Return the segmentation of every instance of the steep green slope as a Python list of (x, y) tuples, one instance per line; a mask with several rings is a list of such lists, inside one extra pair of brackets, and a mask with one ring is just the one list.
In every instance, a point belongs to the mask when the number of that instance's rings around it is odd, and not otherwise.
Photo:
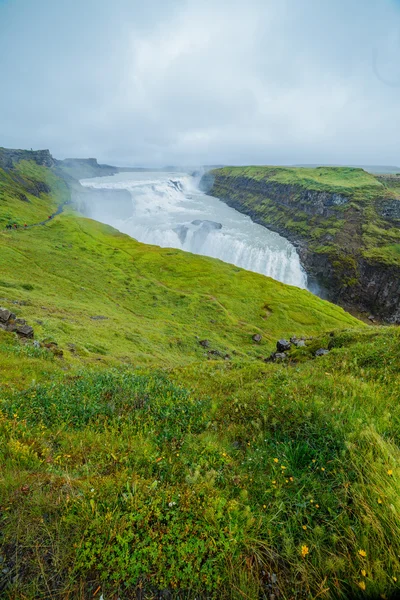
[(257, 221), (282, 233), (299, 245), (300, 256), (306, 268), (331, 295), (334, 300), (342, 304), (372, 311), (393, 322), (400, 322), (400, 263), (399, 259), (400, 243), (400, 196), (394, 186), (389, 186), (385, 178), (377, 178), (361, 169), (341, 167), (299, 168), (273, 167), (228, 167), (215, 170), (205, 176), (202, 183), (206, 189), (232, 206), (250, 215)]
[[(399, 329), (367, 327), (337, 307), (297, 289), (217, 261), (169, 249), (148, 246), (68, 210), (43, 226), (0, 232), (0, 302), (34, 327), (37, 344), (19, 342), (13, 334), (0, 330), (0, 595), (8, 599), (121, 597), (218, 598), (312, 597), (347, 598), (362, 594), (391, 596), (400, 578), (399, 461)], [(40, 197), (48, 212), (69, 197), (67, 187), (51, 171), (38, 173), (36, 166), (23, 164), (24, 176), (47, 183), (51, 189)], [(307, 337), (304, 348), (292, 348), (286, 363), (263, 363), (279, 337), (294, 335)], [(6, 185), (11, 210), (19, 211), (19, 199), (12, 182)], [(319, 347), (331, 350), (327, 356), (314, 356)], [(254, 333), (262, 334), (261, 344), (251, 340)], [(45, 346), (58, 343), (56, 355)], [(29, 224), (40, 220), (42, 206)]]
[[(3, 231), (0, 235), (2, 263), (0, 279), (0, 298), (8, 308), (19, 302), (17, 316), (27, 319), (34, 328), (39, 339), (50, 338), (57, 342), (67, 358), (77, 360), (87, 357), (124, 361), (130, 364), (178, 364), (196, 359), (204, 359), (206, 351), (198, 342), (207, 338), (211, 349), (230, 355), (235, 352), (242, 356), (267, 356), (273, 348), (274, 340), (280, 336), (311, 334), (328, 329), (360, 325), (357, 321), (338, 307), (320, 300), (309, 293), (215, 260), (188, 254), (176, 250), (145, 246), (111, 228), (74, 214), (69, 210), (45, 225), (22, 230)], [(251, 336), (259, 332), (263, 337), (261, 344), (254, 344)], [(48, 211), (53, 200), (48, 196)], [(15, 199), (16, 211), (20, 207)]]

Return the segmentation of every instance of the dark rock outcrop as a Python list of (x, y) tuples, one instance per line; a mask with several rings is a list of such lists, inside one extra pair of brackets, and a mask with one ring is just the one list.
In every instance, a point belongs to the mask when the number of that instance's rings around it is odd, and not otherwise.
[(26, 324), (26, 321), (22, 319), (16, 318), (16, 315), (9, 310), (5, 308), (0, 308), (0, 328), (6, 331), (11, 332), (15, 332), (19, 337), (28, 339), (32, 339), (34, 335), (34, 331), (32, 327)]
[(41, 166), (49, 167), (53, 167), (56, 161), (50, 154), (49, 150), (33, 150), (9, 149), (0, 147), (0, 168), (8, 170), (13, 168), (17, 163), (23, 160), (32, 161)]

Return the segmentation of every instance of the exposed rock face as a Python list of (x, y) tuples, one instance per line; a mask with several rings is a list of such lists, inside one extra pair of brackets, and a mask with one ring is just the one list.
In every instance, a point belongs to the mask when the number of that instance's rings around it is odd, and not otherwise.
[[(345, 307), (371, 312), (391, 323), (400, 323), (400, 261), (389, 263), (376, 257), (366, 258), (362, 248), (363, 222), (357, 209), (352, 207), (351, 198), (345, 195), (324, 191), (308, 190), (304, 187), (265, 179), (258, 180), (250, 177), (225, 175), (216, 171), (204, 175), (200, 183), (201, 190), (219, 198), (235, 209), (249, 216), (255, 221), (284, 236), (296, 246), (301, 262), (309, 277), (310, 289), (322, 297)], [(400, 227), (400, 201), (383, 195), (372, 201), (370, 208), (387, 221), (384, 227)], [(322, 240), (315, 243), (313, 235), (318, 229), (318, 223), (325, 222), (330, 219), (337, 224), (340, 219), (345, 224), (339, 236), (326, 232)], [(301, 226), (301, 218), (306, 225), (303, 233)], [(298, 222), (292, 221), (295, 215), (300, 215)]]
[(47, 167), (52, 167), (55, 165), (55, 161), (48, 150), (39, 150), (33, 151), (14, 149), (8, 149), (0, 147), (0, 168), (7, 169), (11, 169), (19, 162), (23, 160), (29, 161), (33, 161), (39, 165)]
[[(327, 217), (334, 215), (332, 208), (337, 206), (341, 206), (349, 202), (348, 198), (340, 194), (309, 190), (293, 185), (288, 185), (273, 181), (263, 180), (256, 180), (245, 177), (235, 177), (234, 182), (235, 188), (248, 193), (262, 196), (288, 207), (294, 206), (298, 210), (302, 210), (306, 213), (312, 215), (318, 214)], [(215, 176), (211, 173), (207, 173), (202, 178), (200, 186), (203, 191), (212, 192), (215, 181)], [(225, 184), (229, 187), (233, 183), (228, 181), (222, 182), (219, 177), (218, 182), (219, 186)], [(227, 198), (223, 198), (225, 202)]]

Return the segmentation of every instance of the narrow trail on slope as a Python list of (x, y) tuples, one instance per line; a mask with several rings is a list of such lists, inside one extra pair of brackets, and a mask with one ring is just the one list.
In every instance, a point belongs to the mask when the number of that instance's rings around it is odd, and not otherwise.
[(49, 222), (56, 216), (63, 212), (65, 206), (72, 203), (71, 199), (64, 202), (58, 206), (56, 211), (50, 215), (46, 220), (32, 224), (24, 226), (18, 226), (16, 227), (13, 225), (9, 227), (5, 227), (2, 231), (9, 231), (24, 230), (39, 226), (44, 226)]

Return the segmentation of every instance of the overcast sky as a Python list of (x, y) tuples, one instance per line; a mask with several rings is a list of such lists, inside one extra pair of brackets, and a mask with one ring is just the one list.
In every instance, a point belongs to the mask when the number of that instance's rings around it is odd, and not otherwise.
[(146, 0), (0, 0), (0, 147), (49, 148), (57, 158), (96, 156), (99, 160), (121, 165), (346, 163), (400, 165), (400, 0)]

